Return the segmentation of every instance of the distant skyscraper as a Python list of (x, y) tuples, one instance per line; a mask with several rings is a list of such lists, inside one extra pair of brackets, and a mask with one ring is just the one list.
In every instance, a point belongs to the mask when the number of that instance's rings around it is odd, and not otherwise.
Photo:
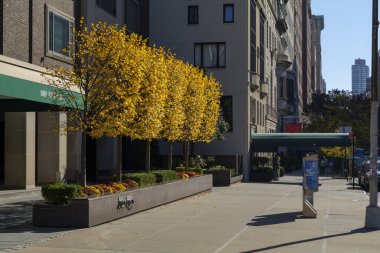
[(327, 89), (326, 86), (326, 82), (324, 78), (322, 76), (321, 81), (321, 87), (320, 92), (326, 94), (327, 91), (325, 90)]
[(369, 68), (366, 64), (364, 59), (355, 59), (355, 65), (352, 65), (352, 93), (355, 94), (365, 93), (366, 91), (366, 85), (367, 79), (369, 76)]

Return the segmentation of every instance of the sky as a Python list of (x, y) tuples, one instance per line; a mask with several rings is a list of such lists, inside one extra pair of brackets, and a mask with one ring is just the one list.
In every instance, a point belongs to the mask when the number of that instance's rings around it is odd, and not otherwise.
[(324, 15), (324, 21), (325, 27), (322, 33), (322, 74), (327, 84), (327, 90), (336, 89), (340, 89), (351, 90), (351, 67), (354, 63), (355, 59), (361, 58), (366, 60), (366, 64), (371, 68), (372, 18), (372, 0), (312, 0), (312, 15)]

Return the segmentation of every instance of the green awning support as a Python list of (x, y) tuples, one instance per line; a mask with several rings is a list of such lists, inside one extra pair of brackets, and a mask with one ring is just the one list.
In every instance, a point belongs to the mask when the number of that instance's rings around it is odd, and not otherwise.
[(334, 146), (348, 147), (352, 145), (352, 141), (349, 137), (349, 133), (285, 133), (263, 134), (258, 133), (252, 135), (252, 142), (251, 147), (253, 152), (277, 152), (278, 147), (298, 147), (302, 148), (327, 147), (336, 147)]

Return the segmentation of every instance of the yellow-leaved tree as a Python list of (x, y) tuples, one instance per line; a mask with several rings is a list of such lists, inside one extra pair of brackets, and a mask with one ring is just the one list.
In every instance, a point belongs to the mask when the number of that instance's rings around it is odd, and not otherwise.
[(142, 83), (146, 80), (147, 76), (145, 75), (146, 65), (146, 60), (149, 55), (146, 46), (147, 41), (136, 34), (130, 34), (125, 36), (124, 47), (121, 52), (123, 52), (123, 57), (118, 58), (120, 61), (118, 65), (112, 65), (111, 68), (114, 68), (113, 74), (117, 85), (116, 85), (114, 92), (120, 100), (114, 100), (114, 103), (112, 107), (112, 113), (103, 114), (97, 123), (98, 128), (94, 135), (94, 129), (93, 131), (93, 135), (100, 136), (104, 135), (104, 131), (108, 132), (113, 131), (112, 137), (117, 136), (118, 147), (117, 180), (122, 181), (122, 136), (129, 136), (131, 125), (137, 115), (136, 106), (141, 98), (140, 93)]
[(160, 139), (163, 125), (163, 119), (165, 115), (165, 104), (167, 100), (168, 92), (168, 74), (166, 62), (166, 53), (162, 48), (150, 47), (146, 45), (141, 49), (145, 50), (146, 57), (144, 59), (144, 64), (145, 66), (137, 102), (135, 106), (136, 110), (136, 116), (132, 122), (128, 126), (128, 130), (125, 134), (133, 139), (143, 140), (147, 140), (146, 151), (146, 171), (150, 172), (150, 144), (152, 140)]
[(165, 115), (163, 119), (163, 125), (162, 138), (169, 142), (168, 164), (168, 168), (172, 170), (172, 164), (173, 142), (179, 140), (181, 136), (185, 118), (184, 105), (184, 98), (187, 87), (186, 86), (186, 73), (182, 70), (187, 66), (180, 60), (175, 58), (175, 55), (168, 53), (167, 61), (166, 61), (168, 72), (168, 95), (165, 107)]
[(67, 112), (68, 120), (64, 127), (68, 130), (81, 131), (81, 184), (86, 186), (86, 143), (87, 135), (97, 138), (103, 136), (116, 136), (125, 132), (124, 123), (132, 120), (137, 114), (134, 105), (136, 100), (135, 95), (139, 89), (135, 82), (126, 82), (125, 77), (129, 76), (128, 69), (125, 65), (127, 61), (126, 53), (129, 47), (125, 28), (120, 28), (115, 25), (108, 25), (104, 23), (98, 23), (86, 28), (82, 18), (80, 28), (75, 31), (75, 40), (69, 43), (68, 51), (74, 64), (73, 68), (54, 67), (48, 70), (47, 80), (55, 89), (54, 97), (61, 110)]
[(352, 156), (352, 147), (322, 147), (321, 150), (322, 154), (323, 154), (328, 157), (335, 158), (343, 158)]
[(198, 141), (201, 134), (202, 122), (203, 116), (207, 102), (205, 94), (205, 80), (204, 76), (203, 71), (196, 68), (191, 65), (186, 63), (184, 67), (183, 71), (187, 78), (186, 86), (186, 90), (184, 100), (184, 109), (185, 119), (180, 140), (184, 142), (184, 159), (186, 172), (188, 170), (189, 162), (189, 147), (190, 141)]
[(212, 75), (206, 75), (203, 77), (205, 86), (204, 89), (204, 96), (206, 100), (206, 104), (202, 118), (202, 122), (198, 139), (200, 141), (208, 143), (215, 140), (215, 136), (217, 131), (218, 124), (218, 120), (220, 115), (220, 100), (221, 96), (220, 85), (215, 79)]

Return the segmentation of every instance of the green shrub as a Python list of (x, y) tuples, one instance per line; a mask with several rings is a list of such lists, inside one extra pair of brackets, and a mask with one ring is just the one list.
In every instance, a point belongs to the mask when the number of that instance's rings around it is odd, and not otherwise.
[(201, 168), (205, 167), (207, 164), (206, 165), (206, 161), (202, 156), (198, 155), (194, 155), (196, 156), (191, 157), (189, 163), (190, 167)]
[(224, 166), (220, 165), (216, 165), (216, 166), (211, 167), (207, 170), (210, 171), (217, 171), (226, 170), (230, 170), (231, 174), (232, 177), (237, 175), (236, 170), (235, 168), (227, 168)]
[(217, 171), (224, 170), (228, 170), (228, 169), (221, 165), (217, 165), (212, 167), (211, 167), (207, 170), (212, 171)]
[(282, 167), (280, 167), (280, 177), (283, 177), (285, 173), (285, 169)]
[(252, 176), (251, 180), (259, 182), (269, 182), (273, 179), (273, 175), (274, 176), (272, 167), (268, 166), (264, 166), (266, 167), (258, 167), (257, 169), (253, 170), (252, 171), (251, 176)]
[(176, 180), (180, 179), (179, 178), (176, 172), (172, 170), (155, 170), (157, 171), (152, 171), (152, 174), (154, 174), (156, 178), (156, 183), (164, 183)]
[(189, 168), (188, 171), (191, 171), (196, 173), (200, 175), (203, 175), (204, 173), (203, 169), (201, 168)]
[(273, 173), (273, 168), (270, 166), (261, 166), (263, 167), (259, 167), (255, 170), (259, 172), (264, 172)]
[(139, 186), (141, 187), (145, 187), (153, 185), (156, 183), (156, 178), (155, 174), (151, 173), (127, 173), (122, 175), (122, 179), (124, 180), (129, 179), (133, 180), (138, 183)]
[(181, 164), (179, 166), (175, 168), (176, 173), (177, 172), (180, 172), (185, 171), (185, 167)]
[(82, 192), (82, 188), (80, 185), (70, 184), (49, 184), (47, 185), (43, 185), (42, 188), (42, 195), (45, 200), (50, 203), (56, 205), (66, 205), (70, 204), (73, 198), (80, 197)]
[(252, 160), (252, 164), (253, 166), (264, 167), (267, 163), (268, 165), (269, 159), (267, 157), (253, 157)]
[(237, 176), (238, 174), (235, 168), (229, 168), (229, 169), (231, 172), (231, 177)]
[[(204, 173), (203, 169), (201, 168), (196, 168), (190, 167), (189, 166), (188, 171), (190, 171), (194, 172), (200, 175), (203, 175)], [(177, 172), (183, 172), (185, 171), (185, 167), (183, 167), (179, 166), (181, 167), (176, 167), (175, 170)]]

